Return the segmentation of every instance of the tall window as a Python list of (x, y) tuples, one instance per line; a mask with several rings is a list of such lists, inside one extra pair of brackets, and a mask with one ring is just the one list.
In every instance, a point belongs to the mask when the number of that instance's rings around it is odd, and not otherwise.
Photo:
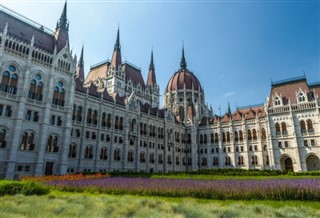
[(4, 71), (2, 74), (2, 79), (0, 85), (0, 91), (12, 94), (16, 95), (17, 89), (18, 75), (14, 72), (16, 72), (16, 67), (12, 65), (10, 65), (7, 69), (7, 71)]
[(5, 142), (6, 134), (6, 130), (2, 128), (0, 128), (0, 148), (5, 148), (6, 146), (6, 140)]
[(279, 97), (277, 95), (274, 100), (274, 105), (277, 106), (281, 105), (281, 101)]
[(239, 140), (242, 141), (243, 141), (243, 134), (242, 130), (239, 130)]
[(149, 161), (150, 163), (154, 163), (155, 161), (154, 153), (150, 153), (149, 157)]
[(303, 102), (307, 99), (305, 99), (305, 94), (304, 96), (303, 92), (300, 92), (298, 96), (298, 97), (299, 102)]
[(215, 156), (214, 158), (213, 156), (213, 166), (219, 166), (219, 158)]
[(202, 161), (201, 165), (203, 166), (207, 166), (207, 158), (206, 157), (202, 157)]
[(36, 74), (34, 78), (34, 79), (31, 80), (29, 88), (28, 98), (33, 99), (40, 101), (42, 101), (43, 97), (43, 83), (42, 78), (40, 74)]
[(314, 131), (312, 122), (309, 118), (307, 121), (307, 128), (309, 133), (313, 133)]
[(230, 136), (230, 132), (228, 130), (227, 133), (227, 142), (230, 142), (231, 138)]
[(264, 128), (262, 128), (261, 133), (261, 139), (266, 139), (266, 132)]
[(58, 137), (56, 136), (50, 135), (48, 138), (46, 148), (46, 152), (57, 152), (59, 151), (58, 142)]
[(252, 130), (253, 140), (257, 140), (257, 133), (255, 129)]
[(258, 165), (258, 157), (255, 155), (254, 154), (251, 158), (251, 164), (254, 165)]
[(238, 159), (238, 164), (239, 166), (243, 166), (244, 164), (244, 160), (243, 156), (239, 156)]
[(171, 165), (172, 163), (172, 159), (170, 153), (167, 158), (168, 160), (168, 164)]
[(236, 130), (235, 133), (235, 140), (237, 143), (239, 139), (238, 135), (238, 132)]
[(276, 133), (277, 137), (279, 135), (281, 135), (281, 133), (280, 124), (278, 123), (275, 124), (276, 129)]
[(251, 130), (249, 130), (247, 131), (248, 137), (247, 135), (248, 140), (252, 140), (252, 135)]
[(140, 152), (140, 161), (141, 163), (145, 163), (145, 153), (144, 152)]
[(60, 106), (64, 106), (65, 102), (65, 91), (63, 82), (59, 81), (60, 82), (57, 82), (55, 87), (54, 90), (52, 102), (52, 104)]
[(111, 126), (111, 114), (108, 114), (107, 117), (107, 127), (110, 128)]
[(301, 133), (306, 133), (307, 129), (306, 131), (306, 125), (304, 120), (301, 120), (300, 123)]
[(121, 159), (120, 152), (120, 148), (119, 150), (118, 148), (114, 150), (114, 160), (116, 161), (120, 161)]
[(107, 152), (107, 148), (106, 147), (102, 147), (100, 150), (100, 159), (103, 160), (107, 160), (108, 157)]
[(20, 145), (20, 149), (23, 150), (34, 150), (34, 146), (35, 147), (33, 140), (34, 142), (34, 134), (29, 132), (24, 132), (22, 136), (22, 137)]
[(92, 121), (93, 119), (93, 124), (96, 125), (97, 125), (98, 121), (98, 114), (97, 110), (94, 110), (93, 113), (93, 117)]
[(106, 119), (106, 114), (104, 111), (102, 115), (101, 125), (102, 127), (106, 127), (107, 120)]
[(89, 145), (91, 146), (86, 146), (85, 149), (85, 156), (83, 156), (87, 159), (92, 159), (93, 157), (93, 146)]
[(134, 158), (133, 157), (133, 152), (134, 151), (130, 150), (128, 152), (128, 162), (133, 162)]
[(226, 140), (226, 135), (224, 131), (222, 134), (222, 142), (225, 142)]
[(92, 109), (89, 108), (87, 112), (87, 124), (91, 124), (92, 122)]
[(230, 166), (231, 164), (231, 158), (228, 156), (226, 156), (225, 159), (225, 164), (226, 166)]
[(75, 144), (70, 144), (69, 147), (69, 158), (76, 158), (77, 149), (77, 145)]
[(160, 154), (158, 156), (158, 163), (161, 164), (163, 163), (163, 156), (164, 155)]
[(286, 123), (284, 122), (281, 123), (282, 133), (283, 135), (287, 135), (288, 134), (287, 129)]

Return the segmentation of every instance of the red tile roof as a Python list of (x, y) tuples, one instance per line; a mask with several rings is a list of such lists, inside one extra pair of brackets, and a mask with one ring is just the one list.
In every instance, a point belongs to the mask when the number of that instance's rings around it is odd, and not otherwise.
[(143, 90), (145, 87), (145, 85), (143, 77), (141, 73), (141, 70), (134, 66), (128, 62), (127, 62), (123, 64), (123, 70), (125, 71), (126, 75), (126, 81), (131, 80), (134, 84), (138, 85), (139, 83), (141, 87)]

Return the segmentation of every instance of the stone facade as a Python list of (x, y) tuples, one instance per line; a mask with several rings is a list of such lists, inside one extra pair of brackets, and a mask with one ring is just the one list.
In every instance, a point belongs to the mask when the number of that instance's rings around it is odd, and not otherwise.
[(86, 78), (84, 78), (84, 58), (83, 49), (78, 62), (69, 47), (68, 24), (65, 5), (55, 31), (51, 31), (1, 6), (0, 11), (0, 97), (0, 178), (17, 179), (24, 175), (62, 174), (80, 172), (116, 171), (135, 172), (184, 172), (202, 169), (221, 168), (274, 169), (300, 171), (320, 170), (320, 112), (319, 103), (320, 83), (308, 84), (305, 76), (272, 83), (270, 95), (264, 104), (240, 108), (233, 112), (229, 109), (223, 116), (214, 115), (205, 102), (204, 90), (196, 76), (187, 67), (183, 51), (180, 68), (169, 81), (164, 93), (163, 108), (159, 108), (159, 98), (160, 88), (156, 81), (156, 76), (152, 52), (147, 80), (144, 82), (140, 69), (128, 62), (123, 63), (121, 59), (120, 36), (118, 31), (112, 59), (92, 66)]

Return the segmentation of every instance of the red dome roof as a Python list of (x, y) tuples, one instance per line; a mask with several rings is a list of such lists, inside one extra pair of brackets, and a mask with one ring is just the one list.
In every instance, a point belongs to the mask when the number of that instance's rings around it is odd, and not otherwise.
[(188, 90), (198, 90), (202, 92), (202, 88), (200, 83), (198, 79), (193, 73), (186, 69), (181, 69), (173, 75), (169, 81), (167, 87), (166, 86), (166, 91), (169, 92), (178, 90), (182, 90), (185, 88), (184, 87)]

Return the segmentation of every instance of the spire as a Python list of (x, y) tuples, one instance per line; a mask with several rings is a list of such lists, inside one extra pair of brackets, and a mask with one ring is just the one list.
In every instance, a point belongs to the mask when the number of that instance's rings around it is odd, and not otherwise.
[(156, 85), (157, 84), (156, 82), (156, 78), (154, 65), (153, 58), (153, 49), (151, 52), (151, 58), (150, 62), (148, 75), (147, 80), (147, 85), (152, 86)]
[(82, 83), (84, 80), (84, 62), (83, 58), (84, 46), (82, 46), (81, 54), (80, 57), (77, 68), (76, 72), (76, 76)]
[(61, 15), (56, 28), (59, 28), (64, 29), (68, 31), (69, 23), (67, 19), (67, 1), (66, 1)]
[(230, 103), (228, 101), (228, 114), (230, 117), (231, 113)]
[(119, 28), (118, 28), (116, 40), (116, 42), (114, 46), (114, 49), (111, 62), (111, 67), (116, 68), (114, 69), (118, 69), (118, 67), (122, 64), (121, 57), (121, 52), (120, 47), (121, 49), (120, 42), (120, 37)]
[(180, 68), (182, 69), (186, 69), (187, 65), (186, 61), (185, 60), (184, 49), (184, 45), (182, 45), (182, 56), (180, 64)]

